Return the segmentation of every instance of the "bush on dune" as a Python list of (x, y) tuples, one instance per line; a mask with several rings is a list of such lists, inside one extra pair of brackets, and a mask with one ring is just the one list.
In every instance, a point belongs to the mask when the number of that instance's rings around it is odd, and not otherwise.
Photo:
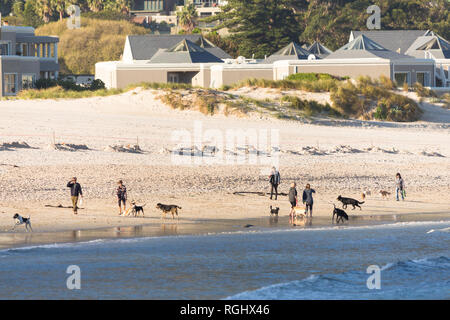
[(125, 20), (113, 20), (95, 19), (83, 17), (80, 29), (68, 29), (66, 20), (50, 23), (42, 26), (36, 29), (36, 35), (54, 35), (59, 36), (60, 40), (59, 44), (60, 72), (64, 74), (95, 74), (95, 63), (102, 61), (110, 61), (119, 60), (123, 51), (126, 36), (132, 34), (147, 34), (147, 29), (137, 26), (130, 22)]

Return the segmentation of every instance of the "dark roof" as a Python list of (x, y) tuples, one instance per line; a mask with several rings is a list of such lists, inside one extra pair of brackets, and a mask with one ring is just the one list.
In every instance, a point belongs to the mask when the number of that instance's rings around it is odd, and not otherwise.
[(370, 58), (381, 58), (393, 60), (404, 59), (413, 59), (413, 57), (391, 51), (385, 48), (374, 41), (370, 39), (364, 35), (360, 35), (352, 41), (326, 57), (325, 59), (347, 59)]
[(332, 51), (323, 45), (319, 42), (315, 41), (313, 44), (306, 48), (306, 50), (313, 54), (322, 59), (332, 53)]
[(293, 42), (290, 43), (290, 44), (268, 57), (265, 61), (267, 63), (272, 63), (276, 61), (283, 60), (306, 60), (311, 54), (310, 52), (303, 48), (297, 43)]
[(155, 55), (150, 59), (149, 63), (223, 63), (223, 60), (222, 60), (209, 52), (205, 49), (188, 40), (184, 39), (169, 49), (159, 49)]
[(354, 39), (361, 35), (364, 35), (382, 46), (388, 50), (404, 54), (418, 37), (426, 35), (431, 32), (424, 30), (372, 30), (370, 31), (352, 31), (353, 39)]
[(127, 37), (130, 44), (133, 60), (150, 60), (156, 53), (160, 49), (167, 49), (172, 47), (184, 39), (197, 43), (201, 46), (204, 46), (205, 50), (217, 57), (221, 59), (226, 59), (231, 58), (231, 56), (218, 47), (213, 45), (212, 43), (205, 39), (200, 35), (132, 35)]
[(426, 58), (426, 53), (429, 52), (433, 55), (434, 58), (439, 59), (450, 59), (450, 43), (438, 35), (434, 34), (431, 36), (423, 36), (416, 39), (416, 40), (407, 51), (406, 54), (413, 56), (417, 58)]

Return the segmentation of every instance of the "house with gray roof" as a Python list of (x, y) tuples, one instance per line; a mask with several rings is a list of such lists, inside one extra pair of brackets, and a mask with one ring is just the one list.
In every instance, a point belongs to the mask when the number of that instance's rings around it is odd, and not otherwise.
[(386, 48), (364, 34), (360, 35), (339, 49), (322, 59), (310, 61), (278, 61), (274, 63), (274, 79), (282, 79), (291, 74), (301, 72), (326, 73), (340, 77), (347, 76), (354, 78), (361, 76), (369, 76), (373, 78), (379, 78), (381, 75), (387, 77), (401, 85), (406, 82), (410, 85), (416, 82), (420, 82), (425, 86), (435, 86), (435, 76), (434, 61), (427, 59), (418, 59), (414, 57), (392, 51)]

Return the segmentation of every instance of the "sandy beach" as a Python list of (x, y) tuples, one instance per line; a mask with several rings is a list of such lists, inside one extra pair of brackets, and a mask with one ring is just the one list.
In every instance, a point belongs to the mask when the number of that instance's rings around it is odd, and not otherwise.
[[(279, 166), (282, 181), (279, 190), (286, 193), (292, 181), (297, 181), (299, 194), (307, 182), (316, 190), (314, 217), (331, 217), (333, 203), (338, 204), (336, 197), (340, 195), (361, 199), (362, 190), (371, 190), (361, 211), (348, 208), (347, 212), (353, 216), (378, 217), (411, 214), (444, 218), (450, 216), (450, 132), (449, 128), (450, 110), (427, 104), (423, 105), (423, 120), (415, 123), (388, 123), (356, 120), (306, 119), (299, 121), (273, 119), (257, 114), (241, 117), (219, 115), (207, 116), (195, 111), (172, 110), (156, 98), (157, 92), (135, 90), (118, 96), (100, 97), (76, 100), (0, 101), (0, 233), (4, 236), (24, 233), (23, 227), (11, 232), (14, 212), (31, 218), (35, 232), (56, 232), (126, 226), (161, 225), (160, 211), (155, 208), (157, 202), (181, 205), (179, 224), (194, 224), (199, 221), (238, 220), (258, 219), (269, 216), (269, 206), (280, 207), (280, 217), (289, 215), (289, 204), (285, 196), (280, 196), (277, 201), (254, 194), (233, 194), (237, 192), (269, 192), (268, 173), (273, 163)], [(227, 130), (255, 130), (260, 136), (267, 131), (280, 142), (276, 151), (264, 144), (236, 145), (233, 152), (240, 153), (243, 163), (227, 163), (216, 156), (173, 156), (170, 152), (183, 145), (174, 138), (181, 132), (192, 133), (193, 141), (185, 142), (184, 147), (190, 147), (196, 138), (195, 133), (200, 128), (203, 144), (218, 146), (217, 140), (212, 141), (210, 132), (226, 137)], [(145, 205), (145, 218), (119, 217), (114, 190), (117, 179), (122, 179), (129, 190), (128, 198)], [(85, 199), (78, 216), (72, 215), (71, 210), (46, 206), (70, 206), (69, 190), (65, 186), (72, 176), (76, 176), (83, 187)], [(406, 184), (407, 196), (405, 201), (395, 202), (395, 172), (401, 172)], [(274, 93), (241, 90), (239, 94), (257, 95), (261, 98)], [(391, 191), (389, 199), (382, 199), (379, 190)], [(126, 147), (139, 144), (138, 151)], [(175, 223), (167, 219), (166, 225)]]

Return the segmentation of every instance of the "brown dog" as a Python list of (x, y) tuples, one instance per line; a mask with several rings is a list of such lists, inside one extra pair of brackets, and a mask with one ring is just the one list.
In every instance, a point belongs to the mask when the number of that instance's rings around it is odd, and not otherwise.
[(159, 203), (156, 206), (156, 208), (161, 210), (163, 215), (162, 217), (165, 218), (165, 216), (167, 213), (171, 213), (172, 215), (173, 220), (176, 214), (177, 218), (178, 220), (178, 209), (182, 209), (182, 208), (176, 205), (167, 205)]
[(382, 190), (379, 191), (379, 192), (382, 198), (384, 198), (388, 199), (391, 194), (390, 192)]

